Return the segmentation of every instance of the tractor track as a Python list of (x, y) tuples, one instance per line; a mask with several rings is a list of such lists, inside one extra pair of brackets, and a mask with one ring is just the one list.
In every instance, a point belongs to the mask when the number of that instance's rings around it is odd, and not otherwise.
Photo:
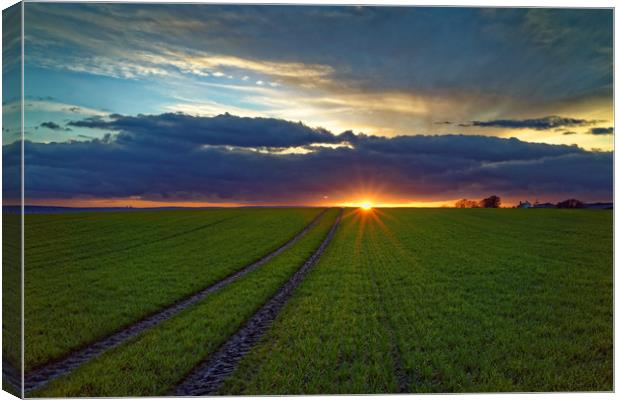
[(410, 393), (409, 382), (407, 374), (403, 366), (402, 357), (398, 344), (394, 327), (387, 314), (388, 310), (385, 301), (383, 292), (378, 283), (376, 273), (373, 269), (371, 273), (371, 282), (378, 297), (378, 302), (380, 306), (381, 310), (379, 317), (388, 334), (391, 358), (392, 356), (394, 374), (398, 387), (398, 393)]
[[(385, 328), (388, 335), (390, 349), (390, 353), (392, 358), (394, 375), (398, 386), (398, 393), (410, 393), (409, 379), (406, 371), (403, 365), (402, 355), (395, 330), (394, 325), (390, 319), (388, 309), (385, 298), (385, 291), (379, 283), (375, 261), (370, 269), (370, 280), (376, 294), (380, 308), (379, 318)], [(372, 247), (373, 254), (378, 253), (377, 244), (376, 233), (373, 229), (370, 234), (374, 237), (370, 242)]]
[(216, 352), (199, 364), (183, 379), (172, 389), (171, 395), (178, 396), (200, 396), (214, 394), (227, 377), (231, 375), (243, 357), (247, 354), (269, 328), (279, 313), (286, 304), (309, 271), (317, 262), (331, 241), (341, 220), (343, 211), (341, 210), (327, 235), (318, 248), (283, 286), (256, 312), (249, 318), (245, 324), (222, 345)]
[(72, 371), (81, 365), (148, 329), (153, 327), (165, 321), (211, 294), (228, 285), (245, 275), (263, 265), (292, 246), (308, 233), (312, 228), (316, 226), (326, 213), (328, 209), (324, 209), (308, 224), (299, 232), (279, 248), (256, 261), (231, 274), (217, 282), (172, 305), (118, 331), (71, 353), (60, 359), (48, 363), (25, 374), (24, 379), (24, 393), (27, 394), (46, 385), (51, 381)]

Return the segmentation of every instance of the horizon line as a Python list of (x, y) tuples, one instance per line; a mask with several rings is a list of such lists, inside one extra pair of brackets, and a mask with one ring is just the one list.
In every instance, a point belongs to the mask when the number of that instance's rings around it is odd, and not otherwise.
[[(115, 205), (87, 205), (81, 206), (69, 205), (65, 206), (61, 205), (37, 204), (24, 204), (23, 207), (38, 208), (77, 209), (91, 209), (96, 210), (101, 209), (136, 210), (176, 209), (217, 209), (250, 208), (362, 208), (362, 205), (356, 205), (350, 203), (346, 204), (315, 205), (301, 204), (287, 204), (253, 205), (249, 204), (245, 205), (162, 205), (147, 206)], [(453, 206), (455, 204), (433, 205), (391, 204), (387, 205), (378, 204), (371, 207), (374, 208), (461, 208)], [(612, 201), (602, 201), (584, 202), (585, 205), (604, 204), (616, 204)], [(21, 204), (2, 204), (3, 209), (7, 207), (21, 207)], [(516, 205), (502, 205), (496, 208), (516, 208)], [(549, 202), (543, 202), (542, 204), (556, 204)], [(485, 208), (483, 207), (474, 207), (477, 208)]]

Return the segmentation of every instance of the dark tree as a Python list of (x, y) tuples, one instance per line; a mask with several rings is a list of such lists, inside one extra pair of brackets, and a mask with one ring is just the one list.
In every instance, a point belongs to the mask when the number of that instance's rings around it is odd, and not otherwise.
[(559, 208), (584, 208), (584, 203), (576, 199), (568, 199), (566, 200), (558, 203), (557, 206)]
[(476, 200), (461, 199), (455, 203), (455, 207), (458, 208), (477, 208), (479, 207), (478, 202), (474, 201)]
[(501, 204), (501, 198), (495, 195), (493, 195), (489, 197), (481, 200), (480, 203), (480, 207), (485, 208), (499, 208)]

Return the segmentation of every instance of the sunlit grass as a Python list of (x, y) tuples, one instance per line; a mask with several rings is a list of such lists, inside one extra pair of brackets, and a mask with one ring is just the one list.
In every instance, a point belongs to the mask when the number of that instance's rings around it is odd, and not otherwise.
[(535, 210), (433, 210), (375, 209), (370, 213), (350, 210), (333, 243), (257, 348), (246, 358), (219, 394), (388, 393), (398, 391), (396, 368), (399, 364), (410, 392), (566, 391), (611, 390), (613, 377), (612, 212), (600, 211)]

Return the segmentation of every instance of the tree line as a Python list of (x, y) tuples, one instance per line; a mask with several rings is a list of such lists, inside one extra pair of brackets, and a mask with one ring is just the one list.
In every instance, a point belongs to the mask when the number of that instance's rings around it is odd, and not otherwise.
[[(488, 197), (481, 200), (470, 200), (465, 198), (457, 201), (455, 204), (455, 208), (499, 208), (501, 205), (501, 197), (494, 195)], [(585, 204), (581, 201), (573, 198), (556, 203), (555, 206), (557, 208), (584, 208)]]
[(501, 200), (499, 196), (493, 195), (478, 201), (474, 200), (462, 199), (456, 202), (455, 205), (456, 208), (499, 208), (501, 205)]

